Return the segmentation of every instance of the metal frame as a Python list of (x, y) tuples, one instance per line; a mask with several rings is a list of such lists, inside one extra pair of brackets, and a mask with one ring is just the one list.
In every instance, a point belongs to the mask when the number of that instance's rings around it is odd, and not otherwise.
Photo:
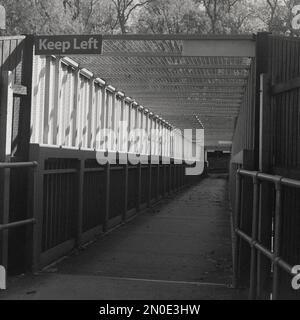
[[(75, 247), (79, 247), (85, 243), (91, 241), (95, 236), (109, 231), (113, 228), (131, 219), (141, 211), (155, 204), (166, 195), (166, 192), (160, 193), (160, 184), (170, 183), (169, 191), (177, 191), (202, 178), (200, 177), (192, 178), (184, 178), (186, 164), (174, 166), (174, 159), (171, 159), (171, 165), (162, 165), (162, 156), (159, 156), (157, 165), (152, 164), (132, 166), (119, 164), (93, 167), (89, 168), (85, 167), (85, 160), (96, 160), (96, 151), (62, 148), (32, 144), (30, 152), (30, 160), (38, 162), (35, 178), (35, 191), (34, 195), (35, 199), (34, 214), (36, 225), (35, 244), (34, 249), (35, 263), (34, 270), (37, 270), (47, 265), (69, 252)], [(67, 174), (76, 174), (76, 188), (78, 191), (78, 207), (76, 207), (76, 231), (72, 238), (46, 251), (42, 251), (42, 231), (44, 222), (43, 213), (45, 193), (44, 186), (44, 180), (46, 176), (53, 175), (58, 178)], [(94, 172), (105, 172), (105, 199), (103, 203), (105, 214), (105, 219), (103, 225), (99, 225), (90, 230), (83, 230), (83, 195), (85, 190), (84, 179), (86, 173), (91, 173)], [(118, 216), (111, 219), (111, 176), (112, 171), (118, 171), (122, 177), (124, 202)], [(129, 189), (128, 180), (130, 171), (135, 171), (137, 175), (137, 182), (135, 186), (137, 195), (136, 199), (135, 206), (132, 210), (128, 208), (128, 197)], [(66, 169), (49, 169), (45, 168), (45, 163), (47, 159), (56, 160), (76, 160), (76, 168)], [(173, 167), (174, 176), (169, 175), (170, 182), (165, 181), (166, 176), (160, 175), (161, 170), (165, 170), (164, 167)], [(146, 202), (142, 200), (142, 187), (146, 182), (148, 191)], [(154, 168), (159, 170), (155, 180), (153, 180), (152, 172)], [(142, 171), (148, 169), (147, 178), (142, 179)], [(151, 191), (152, 185), (156, 187), (156, 193), (154, 197)], [(178, 181), (181, 174), (181, 184), (173, 182), (175, 178)], [(121, 154), (116, 153), (117, 159), (120, 159)]]
[[(236, 184), (235, 216), (234, 227), (235, 234), (234, 255), (235, 284), (238, 284), (238, 265), (237, 267), (239, 250), (238, 242), (240, 238), (251, 246), (251, 262), (249, 299), (253, 300), (257, 298), (257, 288), (260, 288), (259, 278), (257, 278), (257, 260), (258, 254), (261, 254), (270, 260), (273, 265), (273, 281), (272, 296), (273, 300), (277, 300), (279, 296), (279, 270), (281, 269), (285, 271), (290, 275), (294, 275), (292, 271), (293, 267), (285, 261), (281, 259), (281, 228), (282, 206), (282, 187), (285, 186), (300, 189), (300, 180), (287, 179), (283, 177), (266, 174), (258, 172), (241, 169), (237, 171)], [(276, 191), (275, 227), (274, 242), (274, 250), (271, 250), (263, 246), (258, 240), (259, 212), (259, 206), (260, 200), (259, 193), (259, 189), (262, 182), (268, 182), (275, 185)], [(254, 194), (253, 199), (252, 236), (248, 235), (240, 229), (241, 206), (242, 196), (241, 182), (243, 177), (252, 178)]]
[[(243, 98), (246, 92), (247, 80), (253, 76), (249, 71), (256, 55), (256, 45), (257, 37), (253, 35), (223, 36), (179, 35), (104, 35), (103, 40), (103, 54), (99, 56), (73, 56), (81, 65), (92, 70), (96, 74), (115, 86), (125, 90), (127, 95), (138, 99), (140, 103), (159, 113), (176, 127), (181, 129), (194, 128), (194, 113), (200, 116), (205, 125), (204, 117), (212, 111), (206, 110), (206, 106), (222, 107), (222, 105), (217, 105), (215, 100), (216, 96), (206, 96), (207, 100), (203, 100), (202, 93), (207, 92), (221, 92), (228, 94), (227, 104), (233, 117), (238, 117), (239, 111), (243, 103), (242, 99), (236, 99), (235, 93), (241, 93), (240, 98)], [(211, 131), (206, 133), (206, 140), (211, 144), (217, 145), (223, 134), (233, 136), (234, 127), (218, 132), (217, 137), (211, 135)], [(190, 94), (195, 95), (195, 102), (176, 98), (179, 92), (186, 96)], [(216, 110), (218, 119), (222, 119), (228, 111)], [(182, 110), (189, 116), (182, 120)], [(235, 105), (230, 105), (231, 101)], [(174, 115), (178, 115), (175, 119)]]
[[(0, 262), (3, 266), (6, 271), (8, 267), (8, 239), (7, 232), (10, 230), (31, 225), (35, 225), (37, 221), (33, 212), (33, 218), (23, 220), (11, 223), (0, 224), (0, 233), (2, 240), (0, 243), (0, 248), (1, 256)], [(0, 170), (8, 170), (10, 173), (10, 170), (22, 168), (30, 168), (34, 169), (33, 172), (33, 183), (35, 184), (37, 171), (36, 170), (38, 163), (36, 162), (26, 162), (22, 163), (0, 163)], [(37, 241), (36, 234), (36, 226), (33, 230), (32, 249), (33, 254), (32, 257), (32, 264), (33, 268), (36, 264), (37, 257), (34, 253), (34, 249)], [(6, 215), (9, 217), (9, 193), (5, 200), (7, 204), (6, 209), (8, 211)], [(37, 199), (34, 194), (32, 194), (33, 202)], [(36, 186), (34, 185), (33, 188)]]

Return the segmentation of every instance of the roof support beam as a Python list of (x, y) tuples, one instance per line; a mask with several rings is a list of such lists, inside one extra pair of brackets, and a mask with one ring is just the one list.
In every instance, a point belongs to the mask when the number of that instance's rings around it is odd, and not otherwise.
[(216, 90), (212, 89), (212, 90), (205, 89), (205, 90), (201, 89), (197, 90), (183, 90), (181, 91), (175, 88), (174, 90), (173, 90), (169, 88), (163, 90), (159, 89), (155, 90), (146, 90), (148, 89), (142, 90), (130, 90), (136, 95), (151, 95), (149, 96), (158, 95), (168, 95), (172, 93), (181, 95), (190, 95), (197, 94), (210, 95), (215, 96), (219, 94), (222, 95), (222, 94), (235, 95), (242, 95), (244, 94), (244, 90), (239, 88), (231, 90)]
[(139, 41), (166, 41), (195, 40), (214, 40), (214, 41), (218, 40), (228, 41), (232, 40), (236, 40), (240, 41), (243, 40), (254, 41), (256, 37), (253, 35), (247, 35), (243, 34), (239, 35), (210, 35), (188, 34), (171, 34), (173, 35), (167, 34), (108, 34), (103, 36), (103, 40), (106, 41), (116, 40)]
[(237, 76), (233, 75), (212, 75), (190, 74), (172, 74), (172, 73), (164, 75), (165, 74), (156, 74), (146, 73), (139, 75), (133, 74), (127, 73), (129, 74), (119, 73), (121, 74), (113, 73), (102, 73), (102, 78), (107, 78), (111, 81), (124, 79), (125, 80), (131, 80), (129, 81), (138, 80), (145, 80), (145, 76), (146, 77), (148, 81), (152, 79), (164, 80), (173, 79), (185, 79), (206, 80), (216, 80), (221, 79), (221, 80), (225, 79), (236, 80), (247, 80), (249, 76), (239, 75)]
[[(135, 100), (141, 99), (145, 99), (145, 100), (153, 98), (156, 99), (173, 99), (199, 101), (205, 100), (209, 100), (210, 101), (211, 99), (218, 100), (238, 100), (243, 101), (243, 96), (241, 95), (234, 95), (234, 94), (230, 96), (214, 95), (216, 96), (209, 95), (205, 96), (186, 93), (179, 94), (174, 91), (174, 92), (173, 96), (171, 91), (171, 93), (166, 93), (165, 95), (161, 94), (145, 95), (141, 93), (141, 94), (132, 93), (131, 95), (135, 97)], [(131, 96), (130, 95), (129, 92), (127, 95)]]
[[(193, 84), (191, 83), (187, 84), (178, 82), (170, 83), (161, 83), (153, 85), (145, 83), (127, 84), (123, 81), (115, 81), (112, 85), (122, 87), (123, 91), (125, 89), (138, 89), (142, 90), (144, 87), (146, 88), (155, 90), (155, 88), (163, 90), (161, 89), (164, 87), (172, 87), (177, 86), (181, 88), (189, 87), (206, 89), (204, 88), (231, 88), (235, 89), (239, 88), (239, 89), (243, 88), (247, 85), (243, 83), (225, 83), (225, 82), (221, 84), (203, 83), (199, 83)], [(174, 88), (174, 90), (178, 91), (178, 88)]]
[(183, 41), (183, 56), (188, 56), (217, 57), (256, 57), (256, 42), (249, 40), (217, 40), (219, 41), (211, 40), (194, 40), (190, 41)]
[(227, 105), (234, 106), (240, 106), (242, 102), (241, 100), (226, 100), (222, 101), (214, 100), (196, 100), (192, 101), (192, 100), (171, 99), (140, 99), (142, 103), (142, 104), (161, 105), (174, 105), (174, 104), (178, 105), (193, 106), (193, 105), (198, 106), (204, 105), (229, 106)]
[(232, 107), (210, 106), (187, 106), (183, 105), (182, 107), (175, 106), (171, 106), (161, 105), (159, 106), (151, 106), (151, 108), (156, 110), (157, 112), (160, 110), (159, 107), (163, 107), (164, 108), (163, 112), (161, 111), (160, 113), (164, 113), (162, 114), (173, 112), (179, 115), (183, 112), (186, 114), (196, 115), (195, 114), (199, 115), (203, 113), (207, 113), (208, 116), (212, 113), (217, 114), (220, 112), (225, 112), (230, 115), (232, 114), (236, 114), (240, 111), (238, 107)]
[[(180, 69), (185, 70), (183, 69), (190, 70), (218, 70), (216, 71), (223, 70), (230, 70), (235, 71), (248, 70), (250, 67), (250, 65), (236, 64), (229, 65), (221, 64), (203, 64), (199, 65), (187, 64), (177, 64), (179, 65), (172, 64), (168, 65), (160, 64), (136, 64), (126, 63), (124, 66), (124, 63), (109, 62), (107, 63), (99, 58), (98, 65), (108, 67), (110, 71), (117, 70), (121, 68), (124, 70), (140, 70), (141, 68), (144, 70), (149, 70), (147, 69), (155, 70), (172, 69), (176, 70)], [(95, 64), (91, 63), (84, 63), (83, 65), (87, 68), (91, 69), (91, 70), (95, 69)]]
[(145, 94), (139, 93), (141, 94), (135, 94), (136, 99), (140, 98), (147, 99), (153, 98), (157, 99), (161, 98), (166, 99), (170, 98), (173, 99), (188, 99), (192, 100), (211, 99), (220, 99), (227, 100), (225, 99), (234, 100), (241, 100), (244, 96), (241, 94), (217, 95), (219, 94), (212, 95), (208, 94), (210, 95), (203, 94), (205, 95), (193, 93), (185, 93), (183, 92), (182, 94), (173, 92), (175, 93), (173, 94), (168, 93), (164, 94), (162, 93), (156, 94), (158, 93), (149, 94)]

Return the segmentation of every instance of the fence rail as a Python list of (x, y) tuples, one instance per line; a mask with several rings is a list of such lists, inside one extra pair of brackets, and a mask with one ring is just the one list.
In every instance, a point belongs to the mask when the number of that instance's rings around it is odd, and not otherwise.
[[(2, 240), (0, 244), (0, 250), (1, 254), (0, 258), (0, 262), (3, 266), (6, 271), (8, 268), (8, 250), (9, 240), (7, 232), (13, 229), (24, 227), (31, 225), (34, 226), (37, 222), (35, 218), (31, 218), (10, 223), (8, 222), (10, 209), (9, 204), (10, 200), (9, 197), (9, 193), (6, 193), (6, 197), (3, 201), (7, 204), (3, 207), (5, 211), (3, 216), (7, 218), (0, 225), (0, 235)], [(2, 162), (0, 164), (0, 170), (6, 170), (11, 171), (12, 169), (29, 168), (35, 169), (33, 175), (36, 176), (36, 169), (39, 163), (35, 162), (6, 163)], [(34, 252), (35, 242), (36, 239), (34, 235), (36, 231), (34, 227), (33, 231), (32, 242), (32, 252)], [(6, 184), (7, 189), (9, 189), (10, 183), (10, 175), (7, 175), (8, 179), (5, 179), (4, 183)], [(32, 253), (32, 266), (36, 265), (35, 264), (36, 256)], [(3, 287), (5, 290), (6, 286), (6, 279)], [(33, 178), (33, 183), (35, 183), (35, 178)], [(34, 191), (34, 185), (33, 188)]]
[(89, 70), (80, 68), (79, 64), (69, 58), (35, 56), (33, 71), (32, 110), (31, 125), (32, 129), (31, 142), (32, 144), (90, 150), (117, 152), (159, 156), (189, 160), (194, 160), (193, 151), (195, 144), (192, 137), (184, 137), (183, 133), (164, 120), (159, 116), (154, 114), (144, 106), (140, 105), (133, 99), (118, 91), (103, 80), (97, 77)]
[[(272, 296), (273, 300), (278, 300), (280, 288), (279, 285), (279, 268), (293, 276), (293, 266), (281, 258), (282, 250), (282, 217), (283, 213), (282, 206), (282, 186), (300, 189), (300, 181), (273, 175), (266, 174), (254, 171), (249, 171), (241, 169), (237, 171), (236, 181), (235, 220), (234, 224), (235, 234), (234, 255), (235, 283), (238, 283), (238, 268), (239, 242), (240, 238), (250, 245), (251, 249), (250, 285), (249, 299), (256, 299), (259, 295), (258, 288), (261, 288), (260, 279), (258, 276), (259, 262), (259, 254), (262, 254), (272, 262), (273, 270), (269, 270), (273, 277), (272, 292)], [(270, 249), (265, 247), (259, 240), (259, 229), (261, 216), (259, 211), (260, 197), (260, 185), (264, 182), (274, 184), (276, 193), (275, 198), (275, 214), (273, 224), (273, 238), (270, 244)], [(241, 180), (244, 178), (251, 178), (253, 183), (253, 204), (252, 227), (252, 232), (251, 236), (242, 230), (240, 222), (241, 221), (242, 189), (242, 185)]]
[(12, 223), (0, 225), (0, 232), (6, 230), (8, 230), (21, 227), (23, 226), (32, 225), (36, 223), (36, 219), (29, 219), (25, 220)]

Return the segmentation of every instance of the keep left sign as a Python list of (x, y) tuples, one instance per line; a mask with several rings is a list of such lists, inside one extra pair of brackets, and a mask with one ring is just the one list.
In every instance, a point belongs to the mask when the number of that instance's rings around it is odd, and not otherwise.
[(61, 35), (59, 36), (35, 36), (35, 55), (56, 55), (91, 54), (102, 54), (102, 35)]

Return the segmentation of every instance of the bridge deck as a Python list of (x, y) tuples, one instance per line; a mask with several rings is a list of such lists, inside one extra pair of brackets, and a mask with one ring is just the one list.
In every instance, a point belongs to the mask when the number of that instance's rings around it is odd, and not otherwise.
[(183, 299), (236, 299), (245, 298), (243, 293), (230, 289), (232, 273), (230, 219), (230, 214), (227, 196), (227, 182), (224, 176), (211, 176), (192, 188), (166, 201), (159, 206), (138, 217), (130, 223), (116, 230), (102, 238), (84, 250), (76, 253), (62, 262), (35, 277), (26, 277), (13, 281), (9, 286), (9, 291), (0, 294), (0, 299), (124, 299), (166, 299), (170, 300)]

